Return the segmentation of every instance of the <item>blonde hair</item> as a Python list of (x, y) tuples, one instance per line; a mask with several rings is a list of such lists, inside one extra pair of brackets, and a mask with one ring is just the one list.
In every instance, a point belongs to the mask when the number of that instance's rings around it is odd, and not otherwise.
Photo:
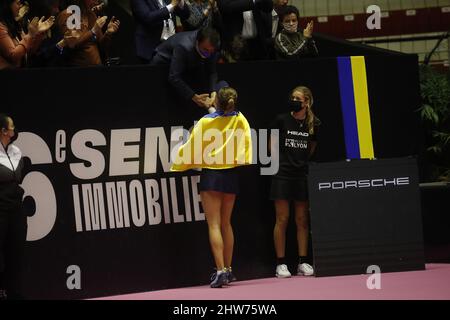
[(236, 90), (230, 87), (225, 87), (221, 89), (220, 89), (217, 95), (219, 109), (225, 112), (227, 112), (231, 111), (235, 108), (237, 101), (238, 95)]
[(314, 104), (314, 99), (312, 93), (310, 89), (304, 86), (298, 86), (291, 91), (291, 96), (292, 96), (294, 92), (298, 92), (302, 93), (305, 98), (307, 103), (306, 119), (307, 127), (308, 125), (309, 134), (314, 134), (314, 128), (315, 116), (312, 110), (313, 102)]

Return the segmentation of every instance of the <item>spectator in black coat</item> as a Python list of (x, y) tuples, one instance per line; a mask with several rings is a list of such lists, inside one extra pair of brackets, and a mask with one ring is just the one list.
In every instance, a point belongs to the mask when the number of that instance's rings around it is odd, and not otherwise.
[(271, 41), (272, 35), (272, 14), (273, 4), (272, 0), (217, 0), (220, 11), (222, 15), (223, 29), (223, 34), (224, 42), (228, 43), (232, 43), (235, 37), (240, 36), (246, 41), (249, 53), (249, 59), (268, 59), (268, 45)]
[(134, 17), (136, 21), (136, 25), (135, 38), (137, 55), (143, 63), (148, 63), (151, 61), (153, 52), (158, 45), (172, 36), (176, 33), (176, 15), (183, 19), (189, 18), (189, 10), (183, 0), (131, 0), (131, 6)]

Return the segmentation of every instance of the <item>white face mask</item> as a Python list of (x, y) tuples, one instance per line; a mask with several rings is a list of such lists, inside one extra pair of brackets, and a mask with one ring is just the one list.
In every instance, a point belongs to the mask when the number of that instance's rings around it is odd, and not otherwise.
[(290, 33), (294, 33), (297, 32), (298, 27), (298, 23), (291, 24), (289, 23), (283, 23), (283, 26), (284, 30), (285, 30)]

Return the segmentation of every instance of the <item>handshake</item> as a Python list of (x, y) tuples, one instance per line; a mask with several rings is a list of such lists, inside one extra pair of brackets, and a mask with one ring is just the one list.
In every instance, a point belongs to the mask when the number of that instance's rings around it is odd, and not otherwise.
[(214, 92), (210, 94), (195, 94), (192, 99), (192, 101), (198, 105), (199, 107), (207, 109), (214, 108), (216, 107), (216, 92)]

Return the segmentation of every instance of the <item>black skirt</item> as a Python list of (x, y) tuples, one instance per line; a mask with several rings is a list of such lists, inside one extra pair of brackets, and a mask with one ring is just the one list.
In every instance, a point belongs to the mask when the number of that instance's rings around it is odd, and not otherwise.
[(296, 201), (303, 202), (308, 200), (308, 192), (307, 181), (306, 177), (302, 177), (297, 179), (285, 179), (274, 176), (272, 179), (270, 195), (270, 200), (283, 200)]
[(233, 194), (239, 194), (239, 186), (238, 173), (236, 168), (231, 169), (222, 169), (218, 170), (206, 169), (202, 169), (199, 186), (200, 191), (213, 191), (226, 193)]

